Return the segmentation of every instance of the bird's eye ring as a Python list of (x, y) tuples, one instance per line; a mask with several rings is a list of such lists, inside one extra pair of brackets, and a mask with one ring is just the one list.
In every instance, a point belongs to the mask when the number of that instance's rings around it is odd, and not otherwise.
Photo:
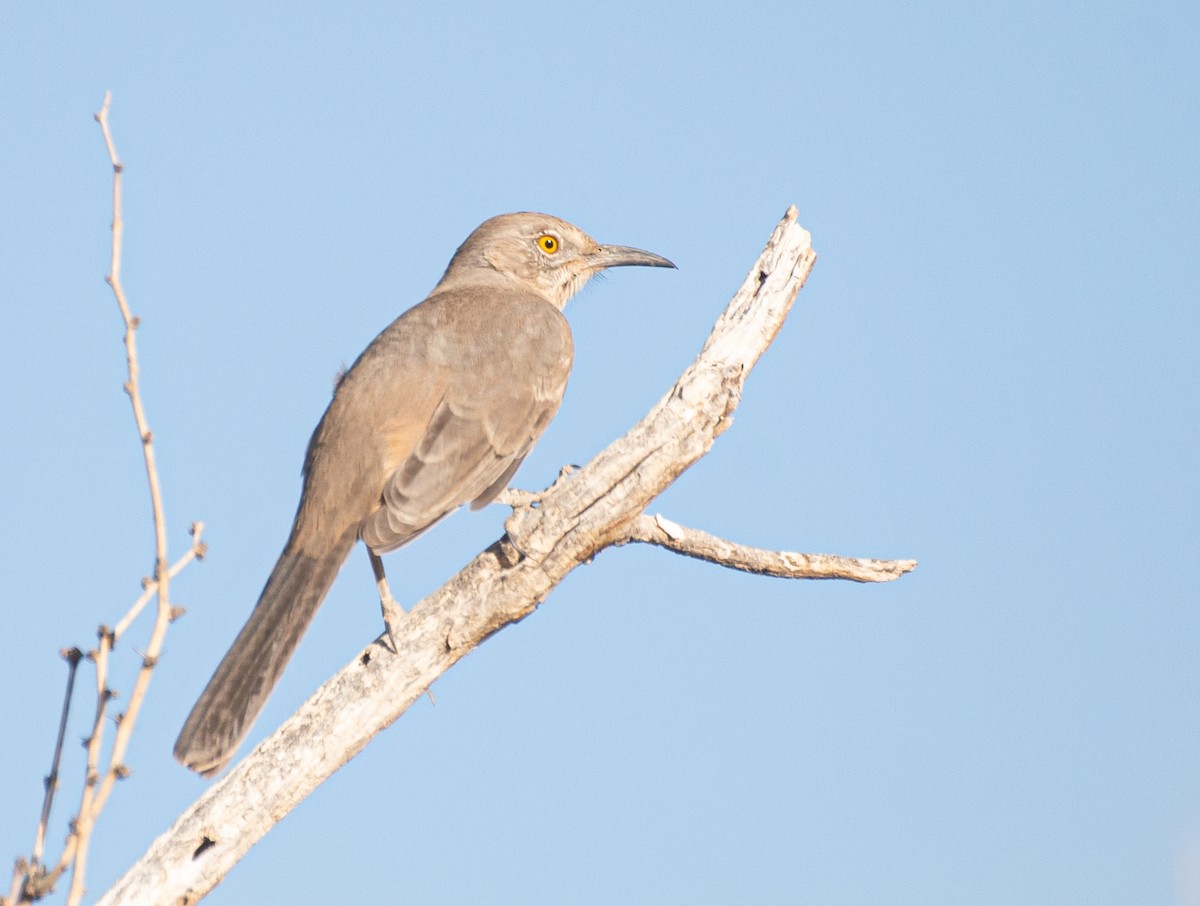
[(541, 234), (536, 241), (537, 246), (545, 253), (551, 255), (555, 254), (559, 249), (559, 242), (557, 238), (550, 234)]

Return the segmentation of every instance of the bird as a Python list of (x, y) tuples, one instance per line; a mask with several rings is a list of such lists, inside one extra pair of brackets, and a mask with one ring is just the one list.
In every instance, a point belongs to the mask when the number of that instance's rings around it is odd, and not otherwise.
[(334, 393), (307, 446), (302, 473), (302, 492), (288, 539), (250, 615), (189, 714), (174, 746), (176, 760), (205, 777), (222, 771), (257, 718), (357, 540), (365, 544), (377, 581), (385, 625), (392, 641), (403, 614), (388, 588), (380, 555), (405, 545), (464, 504), (479, 510), (502, 492), (560, 407), (573, 361), (573, 338), (562, 308), (593, 275), (616, 266), (676, 267), (669, 259), (637, 248), (601, 244), (569, 222), (545, 213), (519, 212), (491, 217), (474, 230), (454, 253), (442, 277), (428, 296), (381, 331), (337, 382)]

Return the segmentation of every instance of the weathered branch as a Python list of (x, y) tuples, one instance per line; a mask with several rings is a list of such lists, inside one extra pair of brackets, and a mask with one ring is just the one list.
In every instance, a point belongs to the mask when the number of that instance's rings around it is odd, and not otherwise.
[(648, 543), (692, 557), (746, 572), (783, 578), (828, 579), (843, 579), (861, 582), (889, 582), (916, 568), (916, 561), (866, 559), (824, 554), (773, 551), (738, 544), (702, 531), (682, 526), (660, 515), (651, 516), (643, 514), (633, 520), (615, 543), (637, 542)]
[(479, 555), (443, 587), (416, 605), (397, 636), (398, 651), (392, 655), (378, 639), (322, 686), (293, 716), (194, 803), (100, 902), (104, 904), (192, 903), (207, 893), (277, 821), (405, 711), (439, 676), (491, 634), (531, 613), (569, 572), (608, 546), (632, 539), (631, 532), (648, 503), (709, 449), (728, 424), (749, 371), (774, 338), (815, 260), (808, 233), (796, 224), (796, 210), (791, 207), (713, 331), (698, 358), (638, 425), (581, 469), (563, 478), (533, 506), (518, 506), (506, 523), (507, 535)]

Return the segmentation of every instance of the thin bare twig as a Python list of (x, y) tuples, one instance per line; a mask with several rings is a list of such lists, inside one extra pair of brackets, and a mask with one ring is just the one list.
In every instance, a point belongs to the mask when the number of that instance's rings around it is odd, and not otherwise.
[[(110, 763), (114, 766), (105, 773), (103, 783), (97, 791), (99, 757), (108, 702), (116, 696), (112, 689), (98, 693), (92, 736), (84, 742), (88, 753), (85, 783), (85, 803), (81, 803), (80, 814), (92, 815), (92, 825), (106, 802), (114, 782), (127, 774), (122, 762), (148, 683), (153, 663), (145, 657), (127, 711), (120, 718)], [(52, 870), (47, 870), (40, 865), (40, 849), (36, 845), (31, 874), (24, 882), (25, 900), (37, 900), (50, 893), (63, 873), (74, 863), (80, 844), (78, 817), (59, 861)], [(108, 666), (108, 653), (124, 631), (154, 594), (158, 585), (151, 580), (146, 580), (146, 588), (123, 618), (117, 629), (100, 628), (100, 646), (87, 654), (97, 665), (97, 690), (105, 689)], [(207, 547), (202, 539), (203, 523), (194, 523), (191, 529), (193, 541), (188, 551), (172, 565), (169, 574), (173, 578), (191, 561), (203, 559)], [(43, 839), (50, 812), (49, 794), (44, 804), (38, 835), (39, 842)], [(52, 774), (57, 780), (57, 768), (62, 740), (62, 726)], [(71, 696), (70, 684), (64, 708), (63, 725)], [(30, 866), (20, 860), (22, 876), (29, 871)], [(80, 657), (79, 649), (71, 649)], [(173, 609), (171, 619), (177, 614)], [(8, 902), (18, 902), (13, 897)]]
[(785, 578), (826, 579), (843, 579), (861, 582), (883, 582), (893, 580), (916, 568), (916, 560), (885, 560), (856, 558), (834, 555), (774, 551), (738, 544), (703, 531), (682, 526), (660, 515), (651, 516), (642, 514), (630, 522), (623, 536), (614, 543), (621, 544), (632, 542), (650, 543), (678, 553), (746, 572)]
[(94, 116), (100, 127), (113, 171), (113, 213), (110, 270), (106, 280), (112, 290), (122, 317), (128, 377), (124, 387), (129, 398), (142, 448), (150, 497), (155, 538), (154, 585), (158, 603), (155, 622), (127, 712), (119, 719), (112, 752), (101, 782), (99, 759), (106, 706), (115, 694), (107, 685), (108, 659), (117, 634), (102, 627), (96, 660), (97, 676), (97, 717), (88, 746), (87, 771), (83, 795), (73, 834), (75, 845), (71, 884), (67, 900), (68, 906), (74, 906), (82, 900), (92, 830), (116, 780), (128, 774), (123, 758), (149, 679), (149, 674), (157, 660), (172, 612), (169, 597), (170, 567), (168, 557), (166, 524), (151, 432), (145, 413), (140, 391), (136, 336), (139, 320), (131, 312), (120, 280), (123, 242), (122, 195), (123, 165), (119, 158), (109, 125), (111, 92), (106, 92), (101, 110)]
[(35, 866), (41, 863), (47, 828), (51, 812), (54, 795), (58, 786), (58, 779), (63, 747), (78, 666), (84, 654), (77, 648), (64, 649), (61, 653), (68, 664), (68, 674), (59, 726), (50, 773), (46, 777), (43, 807), (32, 852), (32, 862)]
[[(136, 336), (140, 320), (131, 313), (120, 278), (123, 240), (122, 197), (122, 167), (108, 121), (112, 93), (106, 93), (101, 110), (95, 114), (113, 170), (113, 213), (110, 270), (105, 279), (112, 290), (122, 318), (128, 375), (123, 387), (130, 401), (142, 449), (151, 503), (155, 542), (153, 577), (142, 580), (142, 592), (114, 628), (99, 626), (97, 647), (86, 654), (96, 668), (96, 705), (90, 734), (86, 741), (85, 777), (79, 807), (60, 858), (49, 872), (41, 861), (55, 791), (57, 787), (62, 748), (78, 660), (82, 656), (76, 648), (64, 652), (71, 665), (58, 738), (31, 860), (16, 859), (9, 896), (0, 900), (0, 906), (31, 902), (48, 895), (68, 868), (73, 873), (66, 903), (75, 906), (83, 898), (88, 853), (94, 827), (116, 782), (130, 773), (123, 760), (170, 622), (183, 611), (169, 602), (169, 581), (190, 563), (204, 557), (203, 525), (195, 522), (191, 528), (192, 541), (187, 552), (171, 566), (168, 559), (166, 524), (153, 444), (140, 392)], [(102, 768), (104, 733), (109, 717), (109, 703), (118, 696), (109, 684), (111, 652), (152, 598), (157, 598), (156, 618), (125, 713), (115, 715), (116, 731), (106, 767)]]
[[(156, 618), (151, 637), (126, 710), (119, 718), (110, 760), (110, 768), (106, 774), (96, 798), (96, 809), (97, 813), (103, 808), (116, 780), (127, 776), (128, 769), (124, 762), (124, 756), (150, 681), (152, 671), (157, 662), (168, 625), (174, 617), (174, 610), (164, 603), (166, 597), (160, 592)], [(161, 571), (169, 576), (196, 558), (203, 556), (204, 545), (201, 539), (203, 523), (195, 523), (192, 527), (193, 545), (171, 570)]]
[(11, 903), (38, 898), (51, 890), (62, 870), (62, 863), (52, 872), (47, 872), (42, 864), (45, 840), (55, 794), (57, 790), (63, 748), (78, 665), (84, 654), (77, 648), (69, 648), (59, 652), (68, 664), (68, 673), (58, 731), (50, 772), (45, 779), (45, 790), (42, 810), (36, 833), (30, 861), (18, 859), (14, 871), (13, 885), (6, 903)]
[[(145, 579), (143, 592), (134, 602), (113, 630), (114, 635), (118, 641), (156, 593), (158, 586), (154, 579)], [(168, 574), (171, 579), (177, 576), (181, 570), (194, 560), (203, 560), (208, 546), (202, 541), (203, 523), (198, 522), (193, 524), (190, 530), (193, 541), (187, 552), (172, 565)]]
[(106, 92), (101, 110), (94, 116), (100, 126), (113, 169), (113, 198), (112, 245), (109, 274), (105, 279), (112, 289), (125, 326), (124, 342), (126, 346), (128, 378), (124, 388), (130, 399), (137, 428), (142, 443), (153, 516), (155, 536), (155, 578), (159, 585), (158, 594), (161, 609), (168, 598), (168, 569), (166, 525), (153, 445), (153, 438), (145, 414), (140, 393), (136, 338), (136, 332), (140, 322), (131, 312), (120, 280), (124, 225), (121, 206), (123, 165), (119, 159), (108, 122), (111, 92)]
[(22, 898), (22, 892), (29, 881), (33, 871), (30, 865), (22, 857), (15, 860), (8, 896), (1, 902), (6, 905), (20, 903)]
[[(174, 608), (164, 609), (160, 595), (156, 620), (146, 652), (125, 712), (119, 715), (113, 747), (110, 757), (110, 767), (104, 777), (95, 799), (93, 810), (97, 814), (102, 810), (116, 780), (127, 776), (128, 769), (124, 762), (124, 756), (149, 684), (151, 673), (157, 662), (166, 628), (176, 614)], [(202, 540), (203, 523), (194, 523), (191, 530), (193, 542), (190, 548), (168, 571), (168, 575), (174, 576), (185, 566), (194, 560), (203, 558), (205, 546)], [(113, 630), (112, 635), (114, 645), (119, 636), (118, 630)], [(151, 591), (156, 587), (152, 582), (147, 591)], [(136, 604), (127, 617), (137, 608)]]

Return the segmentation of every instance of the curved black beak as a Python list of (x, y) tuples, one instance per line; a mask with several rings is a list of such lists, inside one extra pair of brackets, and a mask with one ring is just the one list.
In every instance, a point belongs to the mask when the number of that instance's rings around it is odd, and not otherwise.
[(677, 268), (670, 260), (656, 254), (643, 250), (631, 247), (611, 245), (601, 245), (587, 256), (596, 269), (623, 266), (641, 266)]

